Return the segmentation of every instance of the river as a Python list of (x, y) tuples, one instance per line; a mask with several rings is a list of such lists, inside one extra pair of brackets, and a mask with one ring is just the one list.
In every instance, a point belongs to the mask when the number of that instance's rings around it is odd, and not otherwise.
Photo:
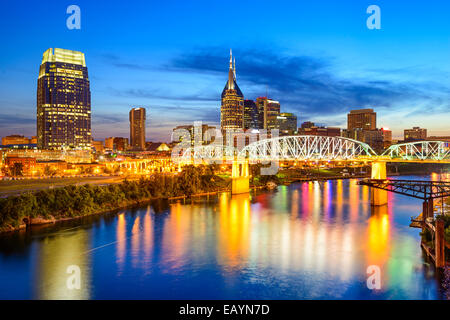
[[(249, 195), (232, 196), (226, 193), (214, 196), (175, 201), (155, 201), (146, 206), (39, 227), (34, 227), (30, 230), (0, 236), (0, 299), (443, 299), (439, 276), (426, 260), (420, 247), (420, 230), (409, 228), (410, 216), (417, 216), (421, 210), (421, 200), (389, 193), (389, 206), (378, 208), (370, 207), (370, 189), (357, 185), (357, 180), (339, 180), (335, 181), (299, 183), (280, 187), (274, 192), (253, 192)], [(380, 271), (381, 289), (372, 290), (367, 287), (368, 266), (378, 266)], [(79, 289), (69, 289), (67, 282), (72, 283), (79, 270)], [(429, 176), (405, 176), (401, 179), (429, 179)]]

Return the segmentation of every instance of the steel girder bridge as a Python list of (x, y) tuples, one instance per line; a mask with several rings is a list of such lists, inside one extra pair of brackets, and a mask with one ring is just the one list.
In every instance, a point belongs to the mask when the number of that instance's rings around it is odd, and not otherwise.
[(341, 137), (311, 136), (288, 136), (261, 140), (251, 143), (240, 150), (229, 146), (225, 147), (218, 145), (210, 145), (187, 148), (181, 158), (182, 162), (217, 160), (238, 158), (242, 159), (247, 157), (250, 161), (293, 160), (355, 160), (361, 157), (369, 158), (377, 155), (368, 144), (354, 140)]
[(187, 163), (192, 162), (196, 163), (209, 162), (213, 163), (223, 161), (224, 159), (228, 160), (232, 160), (236, 157), (237, 153), (236, 148), (229, 146), (224, 146), (216, 144), (212, 144), (208, 145), (204, 145), (195, 147), (189, 147), (182, 153), (181, 157), (177, 157), (173, 158), (176, 162)]
[(239, 152), (239, 156), (251, 160), (271, 161), (274, 160), (288, 161), (305, 160), (353, 160), (362, 157), (372, 157), (377, 155), (369, 145), (359, 141), (341, 137), (315, 136), (287, 136), (263, 140), (252, 143), (245, 147)]
[(450, 182), (438, 181), (429, 181), (407, 180), (385, 180), (367, 179), (359, 182), (360, 185), (365, 185), (374, 188), (383, 190), (416, 198), (426, 201), (431, 199), (447, 197), (450, 196)]
[(436, 161), (450, 160), (450, 145), (448, 142), (436, 141), (417, 141), (419, 142), (404, 143), (390, 146), (381, 156), (386, 156), (392, 159), (397, 159), (413, 161), (416, 160), (438, 160)]
[(357, 161), (412, 162), (450, 163), (450, 143), (440, 141), (421, 141), (394, 145), (387, 149), (382, 155), (378, 155), (369, 145), (359, 141), (343, 137), (311, 136), (287, 136), (261, 140), (251, 143), (240, 150), (230, 146), (223, 147), (222, 145), (214, 144), (187, 148), (177, 160), (184, 163), (193, 162), (208, 162), (221, 161), (225, 159), (230, 160), (237, 158), (246, 158), (253, 162), (258, 161), (271, 161), (275, 160), (286, 161), (300, 161), (304, 160), (319, 161)]

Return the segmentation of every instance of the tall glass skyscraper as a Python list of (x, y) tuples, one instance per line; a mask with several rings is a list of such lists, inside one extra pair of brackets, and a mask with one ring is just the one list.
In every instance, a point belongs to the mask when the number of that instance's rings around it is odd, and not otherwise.
[(130, 129), (130, 147), (134, 150), (145, 150), (145, 134), (146, 108), (132, 108), (129, 113)]
[(233, 68), (233, 61), (232, 54), (230, 51), (230, 64), (229, 71), (228, 80), (222, 93), (221, 100), (221, 127), (222, 131), (240, 129), (244, 128), (244, 97), (240, 89), (237, 84), (236, 79), (235, 63)]
[(263, 128), (267, 130), (279, 129), (277, 118), (280, 114), (280, 102), (270, 99), (266, 97), (260, 97), (256, 99), (256, 103), (259, 109), (263, 114)]
[(244, 100), (244, 129), (262, 129), (262, 125), (260, 120), (261, 118), (258, 107), (254, 101), (252, 100)]
[(68, 148), (79, 149), (89, 149), (91, 145), (91, 99), (90, 86), (84, 53), (63, 49), (51, 48), (44, 52), (38, 78), (37, 95), (37, 127), (38, 149), (64, 149)]

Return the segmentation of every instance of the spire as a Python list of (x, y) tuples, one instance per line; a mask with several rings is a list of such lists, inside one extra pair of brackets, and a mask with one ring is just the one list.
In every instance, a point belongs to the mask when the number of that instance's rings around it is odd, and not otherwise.
[(236, 61), (234, 56), (233, 67), (234, 78), (236, 81)]
[(235, 89), (234, 84), (234, 79), (235, 79), (234, 75), (233, 66), (233, 62), (232, 49), (230, 49), (230, 65), (229, 69), (228, 86), (228, 90), (233, 89)]

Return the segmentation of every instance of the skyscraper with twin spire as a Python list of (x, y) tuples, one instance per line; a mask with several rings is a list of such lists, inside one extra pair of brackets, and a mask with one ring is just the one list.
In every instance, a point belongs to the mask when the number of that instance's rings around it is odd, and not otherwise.
[(229, 130), (233, 130), (240, 129), (244, 128), (244, 97), (236, 81), (236, 66), (235, 59), (233, 64), (233, 57), (231, 49), (230, 52), (230, 63), (229, 67), (228, 80), (226, 84), (221, 96), (221, 127), (222, 131)]
[(91, 149), (91, 97), (90, 86), (84, 53), (75, 51), (57, 48), (50, 48), (44, 52), (39, 72), (37, 91), (37, 140), (39, 149), (62, 149), (66, 148), (85, 149)]

